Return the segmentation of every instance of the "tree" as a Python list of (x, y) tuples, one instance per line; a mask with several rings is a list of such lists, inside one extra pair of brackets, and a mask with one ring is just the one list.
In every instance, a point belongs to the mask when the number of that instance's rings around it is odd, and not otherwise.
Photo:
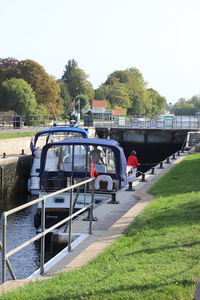
[(39, 105), (41, 105), (45, 106), (48, 112), (50, 113), (54, 112), (59, 115), (63, 108), (63, 101), (61, 97), (60, 96), (60, 87), (52, 76), (49, 76), (48, 74), (41, 65), (34, 61), (27, 59), (28, 60), (21, 61), (19, 62), (18, 67), (18, 68), (20, 72), (20, 77), (27, 81), (31, 86), (33, 90), (35, 93), (36, 100)]
[(131, 105), (131, 101), (130, 99), (125, 85), (121, 83), (117, 82), (115, 82), (115, 83), (109, 86), (107, 92), (106, 99), (109, 100), (109, 101), (111, 108), (129, 108)]
[(67, 86), (64, 81), (65, 80), (60, 79), (59, 81), (58, 79), (58, 83), (60, 87), (61, 93), (61, 95), (60, 93), (62, 100), (63, 98), (64, 106), (63, 113), (63, 117), (68, 118), (68, 116), (70, 108), (70, 103), (72, 102), (72, 98), (70, 94)]
[(175, 115), (195, 115), (198, 110), (193, 103), (189, 103), (187, 100), (182, 98), (183, 99), (179, 99), (178, 102), (175, 103), (171, 110)]
[(17, 68), (19, 61), (17, 59), (11, 58), (4, 58), (6, 59), (0, 58), (0, 84), (4, 81), (11, 78), (20, 78), (19, 71)]
[(34, 61), (29, 59), (21, 61), (19, 61), (13, 58), (6, 58), (4, 59), (0, 59), (0, 85), (4, 81), (11, 78), (21, 78), (27, 81), (31, 86), (35, 94), (35, 96), (38, 107), (45, 107), (49, 114), (50, 113), (54, 112), (59, 115), (63, 108), (63, 101), (60, 95), (60, 87), (54, 78), (47, 73), (41, 65)]
[(165, 107), (166, 109), (167, 102), (164, 96), (163, 98), (158, 92), (151, 88), (150, 88), (148, 89), (147, 90), (147, 96), (148, 102), (147, 100), (147, 105), (149, 109), (148, 111), (147, 109), (147, 114), (150, 115), (158, 115), (164, 112)]
[(105, 99), (109, 100), (111, 107), (113, 108), (117, 107), (128, 108), (128, 114), (145, 114), (146, 104), (146, 94), (145, 83), (141, 74), (138, 69), (134, 68), (129, 69), (116, 71), (110, 74), (104, 84), (101, 85), (95, 92), (95, 99)]
[(65, 83), (66, 84), (71, 97), (73, 99), (77, 96), (81, 94), (85, 96), (90, 100), (94, 97), (94, 91), (91, 83), (87, 80), (88, 76), (83, 70), (79, 68), (77, 63), (73, 58), (71, 61), (70, 59), (65, 67), (64, 75), (63, 73), (62, 79)]
[(29, 116), (29, 115), (34, 113), (36, 109), (36, 102), (34, 93), (30, 85), (24, 80), (22, 79), (12, 78), (5, 81), (1, 84), (0, 91), (0, 95), (1, 111), (5, 111), (12, 110), (21, 115), (25, 115), (25, 117)]
[(196, 95), (194, 96), (189, 100), (188, 101), (189, 103), (194, 105), (199, 113), (200, 111), (200, 95)]

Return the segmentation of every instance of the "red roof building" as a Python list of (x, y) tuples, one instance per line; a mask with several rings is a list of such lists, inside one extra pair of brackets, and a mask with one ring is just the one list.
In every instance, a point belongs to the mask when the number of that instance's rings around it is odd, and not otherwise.
[(103, 108), (105, 111), (107, 104), (107, 100), (92, 100), (91, 103), (91, 108), (94, 109), (98, 109), (102, 110)]

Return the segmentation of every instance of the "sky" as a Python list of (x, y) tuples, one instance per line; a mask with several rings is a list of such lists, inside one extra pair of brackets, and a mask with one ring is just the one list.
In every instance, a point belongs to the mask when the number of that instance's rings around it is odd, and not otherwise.
[(200, 40), (199, 36), (200, 26), (200, 0), (194, 0), (0, 0), (0, 58), (12, 57), (19, 60), (30, 59), (35, 61), (44, 67), (48, 74), (52, 75), (57, 79), (61, 78), (68, 60), (75, 59), (79, 67), (89, 75), (88, 79), (92, 84), (94, 88), (98, 88), (107, 78), (109, 74), (117, 70), (123, 70), (133, 67), (137, 68), (142, 74), (148, 88), (153, 88), (166, 98), (168, 103), (174, 103), (181, 98), (190, 99), (193, 95), (200, 95)]

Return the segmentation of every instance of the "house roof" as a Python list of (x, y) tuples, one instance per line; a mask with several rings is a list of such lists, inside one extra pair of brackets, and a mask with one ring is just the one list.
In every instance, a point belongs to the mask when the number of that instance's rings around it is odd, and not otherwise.
[(96, 108), (98, 107), (99, 109), (101, 107), (102, 108), (106, 108), (107, 100), (92, 100), (91, 103), (91, 107), (93, 108), (97, 107)]

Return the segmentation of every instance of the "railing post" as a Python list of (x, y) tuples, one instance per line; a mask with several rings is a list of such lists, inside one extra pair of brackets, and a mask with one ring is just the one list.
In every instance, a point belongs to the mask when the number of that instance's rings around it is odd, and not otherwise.
[[(6, 259), (6, 264), (11, 276), (13, 280), (16, 280), (16, 277), (13, 271), (10, 263), (8, 259)], [(3, 247), (2, 249), (2, 244), (0, 241), (0, 249), (1, 253), (2, 251)]]
[(92, 232), (92, 225), (93, 217), (94, 201), (94, 179), (92, 182), (92, 189), (91, 198), (91, 202), (92, 206), (90, 207), (89, 220), (89, 233), (91, 236)]
[(2, 212), (2, 228), (3, 226), (2, 235), (2, 245), (3, 243), (2, 248), (2, 282), (3, 284), (6, 280), (6, 252), (7, 248), (6, 250), (7, 244), (6, 234), (7, 226), (7, 217), (4, 212), (3, 214)]
[[(41, 256), (40, 269), (40, 273), (41, 275), (44, 274), (44, 270), (45, 256), (45, 235), (42, 235), (41, 240)], [(41, 230), (43, 234), (45, 230), (45, 201), (44, 197), (42, 201), (41, 218)]]
[[(68, 244), (68, 251), (71, 251), (71, 238), (72, 224), (72, 220), (70, 217), (69, 224), (69, 229)], [(70, 203), (69, 212), (69, 216), (73, 215), (72, 214), (72, 209), (73, 193), (73, 189), (71, 189), (70, 192)]]

